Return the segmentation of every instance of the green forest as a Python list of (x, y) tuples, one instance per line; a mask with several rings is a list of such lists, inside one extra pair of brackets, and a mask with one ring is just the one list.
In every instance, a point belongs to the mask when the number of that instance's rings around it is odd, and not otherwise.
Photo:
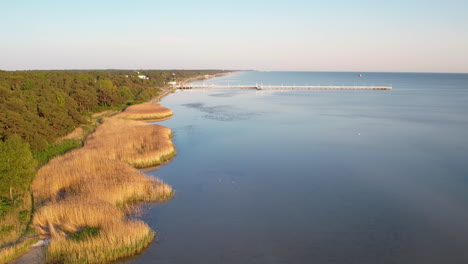
[[(207, 70), (203, 71), (185, 70), (107, 70), (103, 71), (87, 70), (77, 70), (73, 71), (0, 71), (0, 247), (8, 244), (17, 239), (27, 230), (27, 224), (33, 207), (29, 192), (29, 186), (37, 169), (51, 158), (82, 145), (80, 140), (57, 140), (81, 126), (85, 126), (91, 124), (93, 114), (107, 110), (120, 110), (129, 105), (149, 100), (158, 95), (163, 87), (170, 81), (178, 81), (201, 75), (217, 73), (221, 71)], [(149, 78), (140, 78), (139, 75), (144, 75)]]

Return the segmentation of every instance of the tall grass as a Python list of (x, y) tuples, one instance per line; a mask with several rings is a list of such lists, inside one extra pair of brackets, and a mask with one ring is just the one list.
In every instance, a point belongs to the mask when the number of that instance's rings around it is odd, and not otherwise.
[[(82, 148), (73, 150), (51, 160), (39, 170), (32, 186), (32, 190), (38, 209), (35, 214), (32, 224), (37, 232), (51, 237), (51, 242), (47, 250), (47, 263), (104, 263), (139, 252), (151, 242), (155, 234), (144, 222), (126, 219), (127, 206), (130, 202), (145, 201), (164, 201), (170, 199), (173, 194), (172, 188), (160, 180), (146, 175), (134, 168), (158, 164), (176, 152), (170, 139), (171, 129), (158, 125), (150, 125), (140, 121), (128, 120), (121, 117), (131, 118), (133, 114), (119, 115), (104, 119), (102, 124), (88, 138)], [(75, 235), (87, 228), (100, 231), (94, 236), (79, 236)], [(130, 110), (130, 106), (124, 113)]]
[[(48, 248), (48, 252), (46, 259), (48, 263), (60, 263), (71, 264), (84, 263), (88, 264), (93, 263), (106, 263), (124, 257), (130, 256), (140, 252), (154, 239), (155, 234), (147, 225), (140, 221), (128, 221), (124, 224), (109, 226), (97, 235), (85, 240), (73, 240), (64, 238), (60, 238), (52, 240)], [(63, 256), (67, 256), (65, 259)]]
[(161, 104), (157, 104), (150, 102), (144, 103), (130, 106), (123, 112), (119, 114), (120, 118), (139, 120), (153, 120), (164, 119), (173, 115), (173, 111), (160, 105)]
[(171, 140), (171, 130), (164, 126), (148, 124), (140, 121), (126, 120), (114, 117), (103, 120), (103, 124), (97, 128), (93, 134), (91, 134), (85, 144), (86, 148), (91, 149), (95, 152), (99, 152), (114, 160), (121, 160), (133, 166), (141, 168), (160, 164), (164, 159), (165, 156), (171, 156), (175, 151), (174, 147)]
[(33, 183), (32, 187), (37, 205), (41, 205), (48, 202), (56, 202), (75, 195), (91, 197), (117, 205), (132, 200), (152, 200), (165, 199), (170, 196), (172, 191), (170, 187), (157, 179), (149, 177), (128, 165), (120, 161), (113, 160), (103, 155), (98, 155), (85, 147), (70, 152), (64, 155), (51, 160), (48, 164), (40, 169), (36, 178)]
[(7, 245), (15, 241), (26, 231), (28, 223), (30, 220), (32, 205), (31, 194), (28, 192), (18, 194), (15, 198), (13, 202), (8, 199), (4, 199), (0, 198), (0, 247)]
[(26, 252), (30, 247), (32, 245), (38, 241), (38, 238), (34, 238), (30, 239), (27, 239), (18, 243), (16, 243), (10, 246), (4, 247), (0, 249), (0, 264), (4, 264), (9, 262), (15, 259)]

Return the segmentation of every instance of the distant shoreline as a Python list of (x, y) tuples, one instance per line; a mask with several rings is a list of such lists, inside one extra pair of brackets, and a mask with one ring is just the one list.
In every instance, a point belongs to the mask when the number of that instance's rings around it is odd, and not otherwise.
[[(186, 78), (180, 81), (179, 83), (180, 85), (184, 85), (188, 83), (200, 80), (209, 79), (215, 78), (228, 75), (237, 73), (242, 71), (228, 71), (226, 72), (219, 73), (208, 75), (200, 75), (193, 77)], [(162, 89), (161, 94), (151, 99), (150, 102), (156, 103), (160, 102), (163, 98), (178, 89), (171, 87), (167, 86)]]
[(227, 71), (229, 72), (215, 73), (217, 74), (207, 75), (201, 75), (189, 78), (186, 79), (180, 82), (181, 85), (184, 85), (188, 83), (200, 80), (209, 79), (233, 74), (238, 73), (243, 71)]

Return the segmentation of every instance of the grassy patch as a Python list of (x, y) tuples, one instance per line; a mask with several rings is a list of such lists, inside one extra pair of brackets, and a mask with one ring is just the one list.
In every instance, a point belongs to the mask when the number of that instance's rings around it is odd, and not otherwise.
[(6, 226), (1, 226), (0, 229), (0, 233), (8, 233), (14, 229), (14, 225), (8, 225)]
[(2, 197), (0, 197), (0, 217), (4, 217), (7, 213), (9, 211), (15, 207), (12, 205), (10, 200), (6, 198)]
[(14, 201), (4, 198), (0, 198), (0, 212), (1, 216), (0, 225), (0, 247), (10, 244), (17, 240), (20, 236), (26, 232), (28, 224), (30, 220), (31, 211), (32, 207), (32, 203), (31, 196), (29, 192), (23, 193), (18, 193), (15, 197)]
[(41, 164), (45, 164), (46, 163), (52, 158), (56, 156), (61, 155), (71, 150), (81, 146), (82, 144), (81, 140), (71, 139), (66, 139), (61, 142), (62, 143), (49, 145), (47, 148), (41, 151), (37, 151), (33, 153), (34, 158)]
[(96, 236), (99, 235), (100, 231), (100, 228), (96, 227), (91, 227), (87, 226), (87, 227), (82, 228), (76, 232), (69, 234), (68, 239), (75, 241), (82, 241)]
[(13, 245), (5, 247), (0, 249), (0, 264), (4, 264), (9, 262), (15, 259), (29, 250), (30, 247), (40, 239), (35, 238), (33, 239), (29, 239)]
[(166, 154), (154, 159), (146, 159), (142, 161), (133, 163), (129, 162), (128, 164), (136, 168), (142, 169), (145, 168), (156, 166), (158, 166), (170, 160), (177, 155), (177, 153), (175, 149), (173, 152)]

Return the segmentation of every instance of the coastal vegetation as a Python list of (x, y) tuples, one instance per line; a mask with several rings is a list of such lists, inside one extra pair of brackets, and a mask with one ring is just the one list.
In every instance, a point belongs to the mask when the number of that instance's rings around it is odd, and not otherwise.
[(28, 250), (31, 246), (32, 245), (38, 241), (38, 238), (28, 238), (13, 244), (3, 247), (1, 251), (0, 252), (0, 263), (7, 263), (15, 259)]
[(129, 118), (137, 120), (148, 120), (161, 119), (169, 117), (173, 115), (172, 110), (161, 106), (162, 105), (147, 102), (144, 103), (127, 107), (125, 111), (119, 114), (120, 117), (125, 118)]
[[(107, 262), (139, 252), (151, 242), (155, 234), (146, 224), (138, 220), (128, 220), (127, 214), (132, 203), (143, 201), (155, 201), (162, 202), (171, 198), (173, 194), (172, 188), (158, 179), (149, 177), (131, 166), (140, 167), (158, 164), (166, 157), (175, 152), (170, 138), (171, 130), (159, 125), (151, 125), (140, 121), (124, 120), (118, 114), (105, 119), (88, 138), (83, 147), (69, 152), (53, 159), (40, 169), (32, 185), (32, 189), (37, 209), (32, 224), (37, 233), (51, 237), (46, 257), (48, 263), (98, 263)], [(132, 118), (131, 114), (126, 113), (125, 118)]]
[[(107, 260), (141, 250), (155, 235), (145, 224), (136, 220), (127, 220), (126, 215), (115, 214), (116, 221), (111, 224), (86, 225), (72, 218), (58, 225), (48, 216), (49, 207), (60, 208), (61, 202), (65, 205), (93, 199), (99, 204), (107, 203), (123, 212), (127, 211), (130, 203), (140, 201), (164, 201), (172, 195), (172, 189), (158, 180), (149, 178), (132, 167), (142, 167), (159, 164), (176, 154), (170, 138), (172, 132), (167, 128), (128, 119), (159, 119), (168, 117), (173, 114), (169, 109), (150, 103), (136, 105), (159, 95), (167, 82), (205, 74), (212, 74), (218, 71), (24, 71), (12, 72), (0, 71), (0, 264), (28, 249), (25, 238), (34, 235), (34, 230), (38, 233), (53, 236), (47, 255), (51, 262), (59, 262), (55, 256), (64, 256), (63, 250), (88, 247), (108, 255)], [(84, 239), (70, 239), (88, 228), (97, 228), (97, 233)], [(115, 230), (138, 230), (133, 238), (128, 240)], [(123, 247), (109, 246), (107, 251), (98, 246), (98, 240), (103, 247), (111, 241)], [(109, 117), (126, 107), (128, 111), (114, 117)], [(32, 222), (33, 230), (30, 226), (33, 208), (38, 211)], [(94, 255), (83, 251), (76, 258)], [(34, 204), (31, 195), (31, 188), (34, 192)], [(66, 259), (73, 259), (71, 252)], [(143, 75), (148, 78), (141, 78), (137, 75)], [(30, 188), (33, 178), (35, 184)], [(91, 134), (89, 141), (84, 140)], [(96, 216), (101, 211), (95, 210)], [(60, 245), (68, 245), (61, 249)]]
[(157, 165), (171, 157), (175, 154), (175, 150), (170, 138), (172, 134), (171, 130), (166, 127), (158, 125), (150, 125), (140, 121), (126, 120), (120, 119), (118, 115), (116, 117), (105, 120), (88, 139), (86, 142), (85, 147), (115, 160), (121, 160), (128, 164), (138, 168), (147, 167)]
[[(27, 225), (30, 220), (32, 208), (32, 201), (28, 189), (30, 183), (34, 176), (37, 162), (33, 157), (28, 144), (22, 141), (19, 136), (14, 135), (3, 141), (0, 140), (0, 195), (0, 229), (0, 246), (9, 246), (12, 241), (14, 241), (27, 231)], [(2, 255), (0, 250), (0, 256)]]
[[(110, 109), (121, 109), (127, 105), (145, 102), (158, 95), (168, 82), (206, 74), (212, 74), (220, 71), (126, 71), (116, 70), (114, 71), (18, 71), (12, 72), (0, 71), (0, 139), (4, 140), (14, 134), (19, 135), (25, 142), (29, 143), (33, 151), (42, 151), (55, 142), (57, 138), (64, 136), (80, 125), (88, 123), (92, 113), (99, 112)], [(142, 79), (138, 76), (145, 76), (149, 79)]]

